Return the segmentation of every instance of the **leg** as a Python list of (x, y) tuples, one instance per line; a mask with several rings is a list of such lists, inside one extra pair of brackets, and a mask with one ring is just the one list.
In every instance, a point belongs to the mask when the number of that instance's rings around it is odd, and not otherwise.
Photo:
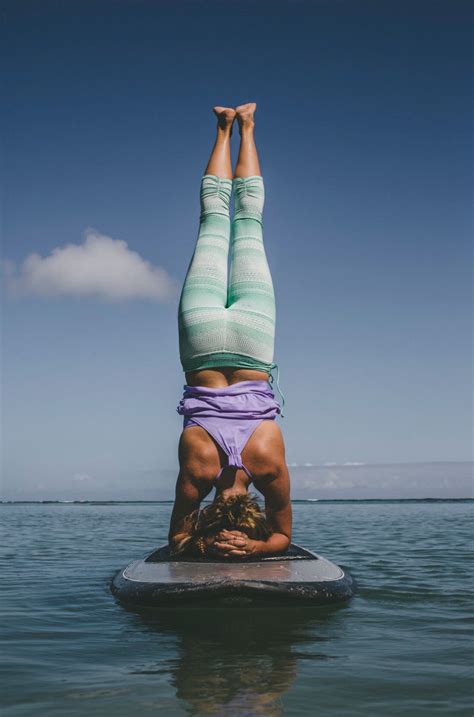
[(215, 107), (213, 110), (217, 117), (217, 133), (215, 143), (205, 170), (205, 175), (211, 174), (223, 178), (232, 179), (232, 171), (230, 151), (230, 139), (232, 132), (232, 127), (236, 113), (233, 108)]
[(231, 339), (235, 344), (230, 350), (252, 356), (266, 363), (272, 363), (273, 359), (275, 324), (275, 301), (273, 285), (263, 243), (262, 218), (264, 202), (264, 186), (254, 139), (254, 103), (237, 108), (237, 114), (241, 135), (241, 143), (238, 161), (233, 182), (235, 202), (235, 210), (231, 230), (231, 270), (227, 300), (228, 312), (228, 344)]
[(200, 226), (195, 248), (184, 283), (181, 295), (178, 320), (179, 326), (180, 355), (183, 368), (189, 359), (206, 353), (210, 335), (215, 339), (225, 332), (225, 310), (227, 298), (227, 269), (230, 227), (229, 209), (232, 184), (231, 178), (230, 137), (235, 111), (231, 109), (214, 108), (218, 121), (216, 140), (201, 183), (200, 198), (201, 205)]
[(256, 108), (256, 103), (249, 103), (236, 108), (236, 112), (239, 125), (241, 140), (237, 163), (234, 175), (236, 177), (248, 177), (257, 175), (261, 176), (259, 160), (254, 137), (254, 128), (255, 124), (254, 115)]

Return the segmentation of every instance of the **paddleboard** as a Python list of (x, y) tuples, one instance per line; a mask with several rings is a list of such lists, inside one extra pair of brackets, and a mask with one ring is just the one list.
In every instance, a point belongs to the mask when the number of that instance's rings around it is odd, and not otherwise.
[(176, 606), (182, 604), (203, 604), (240, 605), (293, 602), (313, 605), (330, 603), (347, 600), (353, 595), (355, 587), (353, 579), (345, 570), (319, 555), (292, 543), (284, 555), (233, 561), (210, 558), (196, 559), (171, 556), (168, 546), (160, 547), (144, 558), (135, 560), (118, 572), (112, 582), (111, 589), (118, 600), (126, 604), (141, 607)]

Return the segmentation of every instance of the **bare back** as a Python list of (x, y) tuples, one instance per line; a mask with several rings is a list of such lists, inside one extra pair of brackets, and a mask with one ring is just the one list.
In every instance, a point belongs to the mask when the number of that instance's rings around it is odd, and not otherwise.
[(218, 367), (210, 369), (204, 369), (192, 372), (186, 374), (186, 380), (188, 385), (193, 386), (202, 386), (210, 388), (219, 388), (234, 384), (242, 381), (261, 380), (269, 381), (269, 376), (266, 372), (250, 369), (230, 367)]

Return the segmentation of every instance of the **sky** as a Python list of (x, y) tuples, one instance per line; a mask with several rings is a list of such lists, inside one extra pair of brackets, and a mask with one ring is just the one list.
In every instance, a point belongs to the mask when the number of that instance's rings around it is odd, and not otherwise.
[[(99, 496), (102, 488), (131, 496), (151, 485), (172, 497), (181, 420), (175, 410), (185, 384), (179, 361), (176, 320), (178, 295), (198, 232), (199, 183), (214, 139), (213, 106), (257, 101), (257, 140), (266, 190), (264, 238), (277, 296), (276, 359), (286, 403), (282, 424), (289, 464), (401, 463), (471, 461), (471, 328), (470, 2), (346, 0), (239, 3), (132, 0), (7, 1), (2, 44), (5, 67), (2, 170), (3, 309), (2, 320), (3, 485), (6, 497)], [(232, 153), (236, 158), (239, 134), (234, 132)]]

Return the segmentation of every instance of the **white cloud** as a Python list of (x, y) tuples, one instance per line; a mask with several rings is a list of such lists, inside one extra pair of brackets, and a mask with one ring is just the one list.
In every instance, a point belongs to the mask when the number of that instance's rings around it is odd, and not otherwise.
[(93, 477), (86, 473), (75, 473), (73, 477), (73, 481), (88, 482), (92, 481), (95, 479)]
[(161, 266), (154, 266), (128, 247), (126, 241), (113, 239), (91, 228), (87, 228), (83, 244), (70, 244), (54, 249), (49, 256), (43, 257), (36, 253), (30, 254), (23, 262), (18, 270), (12, 262), (5, 262), (4, 267), (9, 288), (16, 294), (27, 294), (41, 296), (97, 296), (107, 300), (142, 299), (149, 299), (157, 301), (166, 301), (176, 295), (177, 288), (176, 283)]

